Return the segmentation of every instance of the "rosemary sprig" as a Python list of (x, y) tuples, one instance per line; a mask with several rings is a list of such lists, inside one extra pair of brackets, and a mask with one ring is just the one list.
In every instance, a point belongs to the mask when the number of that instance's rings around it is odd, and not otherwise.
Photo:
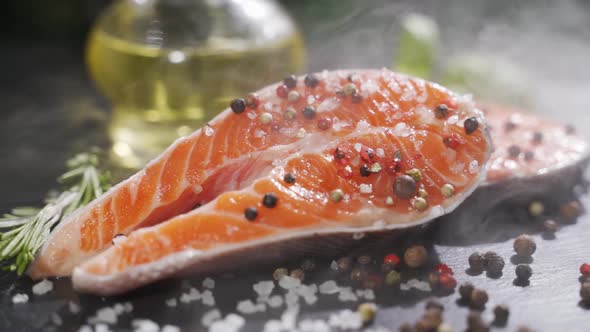
[(82, 153), (67, 161), (68, 171), (57, 179), (64, 187), (64, 191), (56, 197), (46, 199), (46, 204), (42, 209), (31, 207), (16, 207), (9, 213), (0, 218), (0, 230), (9, 229), (0, 233), (0, 265), (3, 269), (13, 271), (20, 275), (24, 272), (55, 226), (68, 215), (80, 207), (84, 206), (100, 195), (110, 187), (110, 174), (99, 169), (99, 163), (97, 155), (93, 153)]

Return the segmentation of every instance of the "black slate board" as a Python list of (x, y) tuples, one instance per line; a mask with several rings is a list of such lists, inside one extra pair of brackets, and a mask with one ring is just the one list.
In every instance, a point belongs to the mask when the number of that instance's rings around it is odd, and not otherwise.
[[(539, 109), (553, 117), (574, 122), (583, 133), (590, 129), (587, 95), (589, 87), (590, 21), (589, 2), (572, 0), (555, 2), (541, 1), (398, 1), (348, 1), (339, 16), (324, 17), (306, 11), (305, 5), (292, 5), (308, 39), (310, 69), (389, 66), (395, 42), (396, 19), (401, 13), (416, 10), (435, 16), (442, 27), (442, 53), (455, 54), (465, 49), (504, 54), (529, 69), (535, 84), (531, 86)], [(0, 98), (3, 102), (0, 121), (0, 210), (4, 210), (21, 203), (37, 203), (53, 185), (55, 177), (63, 171), (64, 160), (77, 151), (82, 151), (93, 145), (109, 146), (105, 135), (108, 105), (97, 96), (84, 74), (81, 48), (10, 40), (0, 46), (0, 70), (4, 79), (0, 83)], [(459, 282), (467, 280), (488, 291), (491, 299), (483, 316), (489, 321), (493, 305), (506, 302), (512, 310), (508, 327), (497, 331), (513, 331), (521, 324), (532, 327), (536, 331), (590, 331), (590, 311), (579, 304), (579, 264), (590, 261), (590, 216), (582, 216), (576, 223), (563, 227), (553, 239), (544, 238), (536, 226), (529, 224), (510, 229), (511, 220), (483, 228), (472, 244), (462, 244), (446, 237), (453, 225), (435, 225), (412, 233), (414, 239), (422, 239), (431, 249), (431, 254), (454, 269)], [(54, 281), (55, 290), (43, 296), (31, 295), (32, 281), (3, 273), (0, 277), (0, 331), (74, 331), (99, 309), (116, 303), (131, 302), (134, 307), (132, 314), (123, 314), (112, 330), (130, 331), (130, 318), (148, 318), (160, 323), (177, 325), (188, 331), (201, 331), (200, 317), (209, 308), (195, 302), (175, 308), (165, 307), (164, 300), (178, 295), (190, 285), (199, 286), (203, 277), (165, 281), (121, 297), (109, 299), (78, 294), (73, 291), (67, 278)], [(383, 291), (376, 300), (381, 307), (375, 325), (395, 330), (402, 323), (415, 321), (423, 311), (424, 302), (432, 295), (418, 291), (400, 292)], [(215, 298), (224, 314), (235, 310), (236, 301), (253, 297), (252, 282), (270, 279), (270, 269), (254, 268), (250, 271), (238, 271), (233, 279), (216, 278)], [(538, 247), (532, 267), (535, 272), (528, 287), (513, 286), (512, 238), (520, 232), (534, 232)], [(465, 273), (467, 255), (474, 251), (497, 251), (507, 262), (502, 278), (492, 279), (484, 275), (470, 276)], [(446, 306), (445, 319), (457, 331), (464, 330), (468, 309), (456, 304), (457, 294), (438, 294), (438, 299)], [(344, 308), (355, 308), (357, 304), (342, 304), (330, 296), (323, 296), (316, 306), (302, 306), (301, 318), (312, 317), (326, 318), (335, 311)], [(264, 314), (248, 316), (245, 331), (260, 331), (266, 319), (278, 317), (283, 310), (272, 310)], [(32, 296), (27, 304), (14, 305), (11, 300), (13, 295), (23, 292)], [(329, 272), (327, 260), (310, 282), (322, 281)], [(80, 304), (82, 312), (72, 315), (67, 307), (70, 301)], [(50, 319), (54, 312), (64, 321), (59, 327)], [(590, 207), (590, 198), (583, 197), (584, 206)]]

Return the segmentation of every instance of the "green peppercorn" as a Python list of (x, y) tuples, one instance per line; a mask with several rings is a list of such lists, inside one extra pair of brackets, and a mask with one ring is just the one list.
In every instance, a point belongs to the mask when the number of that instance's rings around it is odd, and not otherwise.
[(413, 201), (413, 205), (418, 211), (422, 211), (426, 209), (428, 206), (427, 200), (425, 198), (421, 197), (416, 197)]
[(481, 271), (485, 268), (486, 262), (484, 255), (478, 252), (474, 252), (469, 256), (468, 260), (470, 269), (473, 271)]
[(296, 118), (297, 114), (296, 110), (294, 108), (290, 107), (289, 107), (285, 110), (284, 115), (284, 119), (288, 121), (293, 120)]
[(525, 282), (529, 280), (533, 273), (532, 269), (529, 265), (523, 264), (519, 264), (515, 269), (515, 273), (518, 280), (522, 282)]
[(355, 94), (356, 92), (356, 87), (353, 83), (349, 83), (345, 85), (344, 84), (343, 90), (346, 95), (351, 96)]
[(472, 293), (475, 288), (474, 285), (468, 282), (465, 282), (459, 286), (459, 292), (461, 299), (463, 299), (465, 301), (470, 301)]
[(428, 255), (427, 251), (424, 246), (418, 245), (414, 245), (408, 248), (407, 248), (404, 254), (404, 261), (409, 267), (416, 268), (423, 266), (428, 261)]
[(489, 298), (487, 292), (484, 290), (475, 288), (477, 289), (472, 290), (470, 302), (473, 307), (476, 308), (483, 308), (487, 302)]
[(405, 174), (410, 176), (417, 182), (421, 180), (422, 180), (422, 175), (420, 170), (416, 168), (414, 168), (405, 172)]
[(439, 325), (436, 331), (437, 332), (453, 332), (453, 330), (451, 326), (445, 323), (441, 323), (443, 324)]
[(288, 275), (288, 270), (285, 268), (278, 268), (274, 270), (273, 275), (273, 279), (277, 281), (283, 278), (284, 276)]
[(372, 323), (376, 315), (377, 311), (377, 306), (373, 303), (363, 303), (359, 305), (357, 310), (361, 318), (362, 322), (366, 325)]
[(513, 247), (518, 256), (525, 257), (530, 257), (536, 250), (536, 244), (534, 240), (530, 235), (522, 234), (516, 238), (513, 244)]
[(336, 203), (342, 201), (344, 197), (344, 194), (342, 190), (340, 189), (335, 189), (331, 191), (330, 195), (330, 199), (331, 201)]
[(448, 183), (445, 183), (441, 188), (441, 195), (442, 193), (443, 197), (448, 198), (452, 196), (453, 196), (455, 189), (453, 185)]
[(259, 120), (261, 124), (266, 125), (271, 123), (273, 119), (273, 115), (270, 113), (266, 112), (259, 114)]
[(401, 280), (401, 276), (400, 273), (394, 270), (389, 272), (388, 272), (385, 279), (385, 283), (390, 286), (393, 286), (399, 284)]
[(542, 215), (544, 211), (544, 205), (542, 202), (538, 201), (532, 201), (529, 205), (529, 214), (534, 217), (537, 217)]

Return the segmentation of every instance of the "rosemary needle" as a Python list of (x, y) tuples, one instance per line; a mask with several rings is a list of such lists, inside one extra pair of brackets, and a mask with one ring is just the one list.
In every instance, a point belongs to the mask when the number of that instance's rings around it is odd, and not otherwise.
[(92, 153), (82, 153), (67, 161), (68, 171), (57, 180), (64, 185), (64, 191), (55, 198), (47, 199), (47, 203), (42, 209), (31, 207), (17, 207), (0, 218), (0, 230), (9, 229), (0, 233), (0, 265), (3, 269), (15, 272), (20, 275), (24, 272), (33, 259), (36, 253), (42, 246), (52, 230), (68, 215), (77, 209), (86, 205), (110, 187), (110, 176), (108, 172), (101, 171), (98, 167), (99, 163), (97, 155)]

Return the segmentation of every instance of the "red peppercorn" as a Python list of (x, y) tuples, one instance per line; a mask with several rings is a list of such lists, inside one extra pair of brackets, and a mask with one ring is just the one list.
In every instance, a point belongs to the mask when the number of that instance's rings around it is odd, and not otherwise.
[(586, 263), (585, 263), (580, 266), (580, 273), (585, 277), (590, 277), (590, 264)]
[(447, 274), (452, 275), (454, 274), (452, 269), (447, 265), (442, 263), (438, 263), (440, 264), (435, 265), (434, 270), (442, 275), (443, 274)]
[(288, 95), (288, 89), (286, 85), (282, 84), (283, 85), (279, 85), (276, 89), (277, 96), (281, 98), (286, 98)]
[(452, 275), (448, 274), (441, 274), (439, 277), (439, 283), (443, 288), (451, 290), (452, 289), (453, 289), (457, 286), (457, 282), (455, 278)]
[(385, 256), (383, 262), (386, 264), (391, 264), (395, 267), (399, 265), (400, 261), (400, 259), (398, 255), (394, 254), (389, 254)]
[(349, 161), (348, 154), (350, 153), (346, 149), (338, 147), (335, 151), (334, 154), (334, 160), (341, 164), (342, 165), (347, 165)]
[(368, 148), (363, 148), (360, 153), (361, 159), (366, 162), (368, 162), (368, 163), (373, 161), (374, 153), (373, 149), (366, 147)]
[(332, 120), (328, 118), (322, 118), (318, 120), (317, 127), (321, 130), (327, 130), (331, 128), (333, 123), (332, 124)]
[(459, 146), (460, 142), (459, 138), (456, 134), (452, 134), (448, 136), (445, 136), (443, 139), (444, 144), (450, 148), (452, 149), (456, 149)]

